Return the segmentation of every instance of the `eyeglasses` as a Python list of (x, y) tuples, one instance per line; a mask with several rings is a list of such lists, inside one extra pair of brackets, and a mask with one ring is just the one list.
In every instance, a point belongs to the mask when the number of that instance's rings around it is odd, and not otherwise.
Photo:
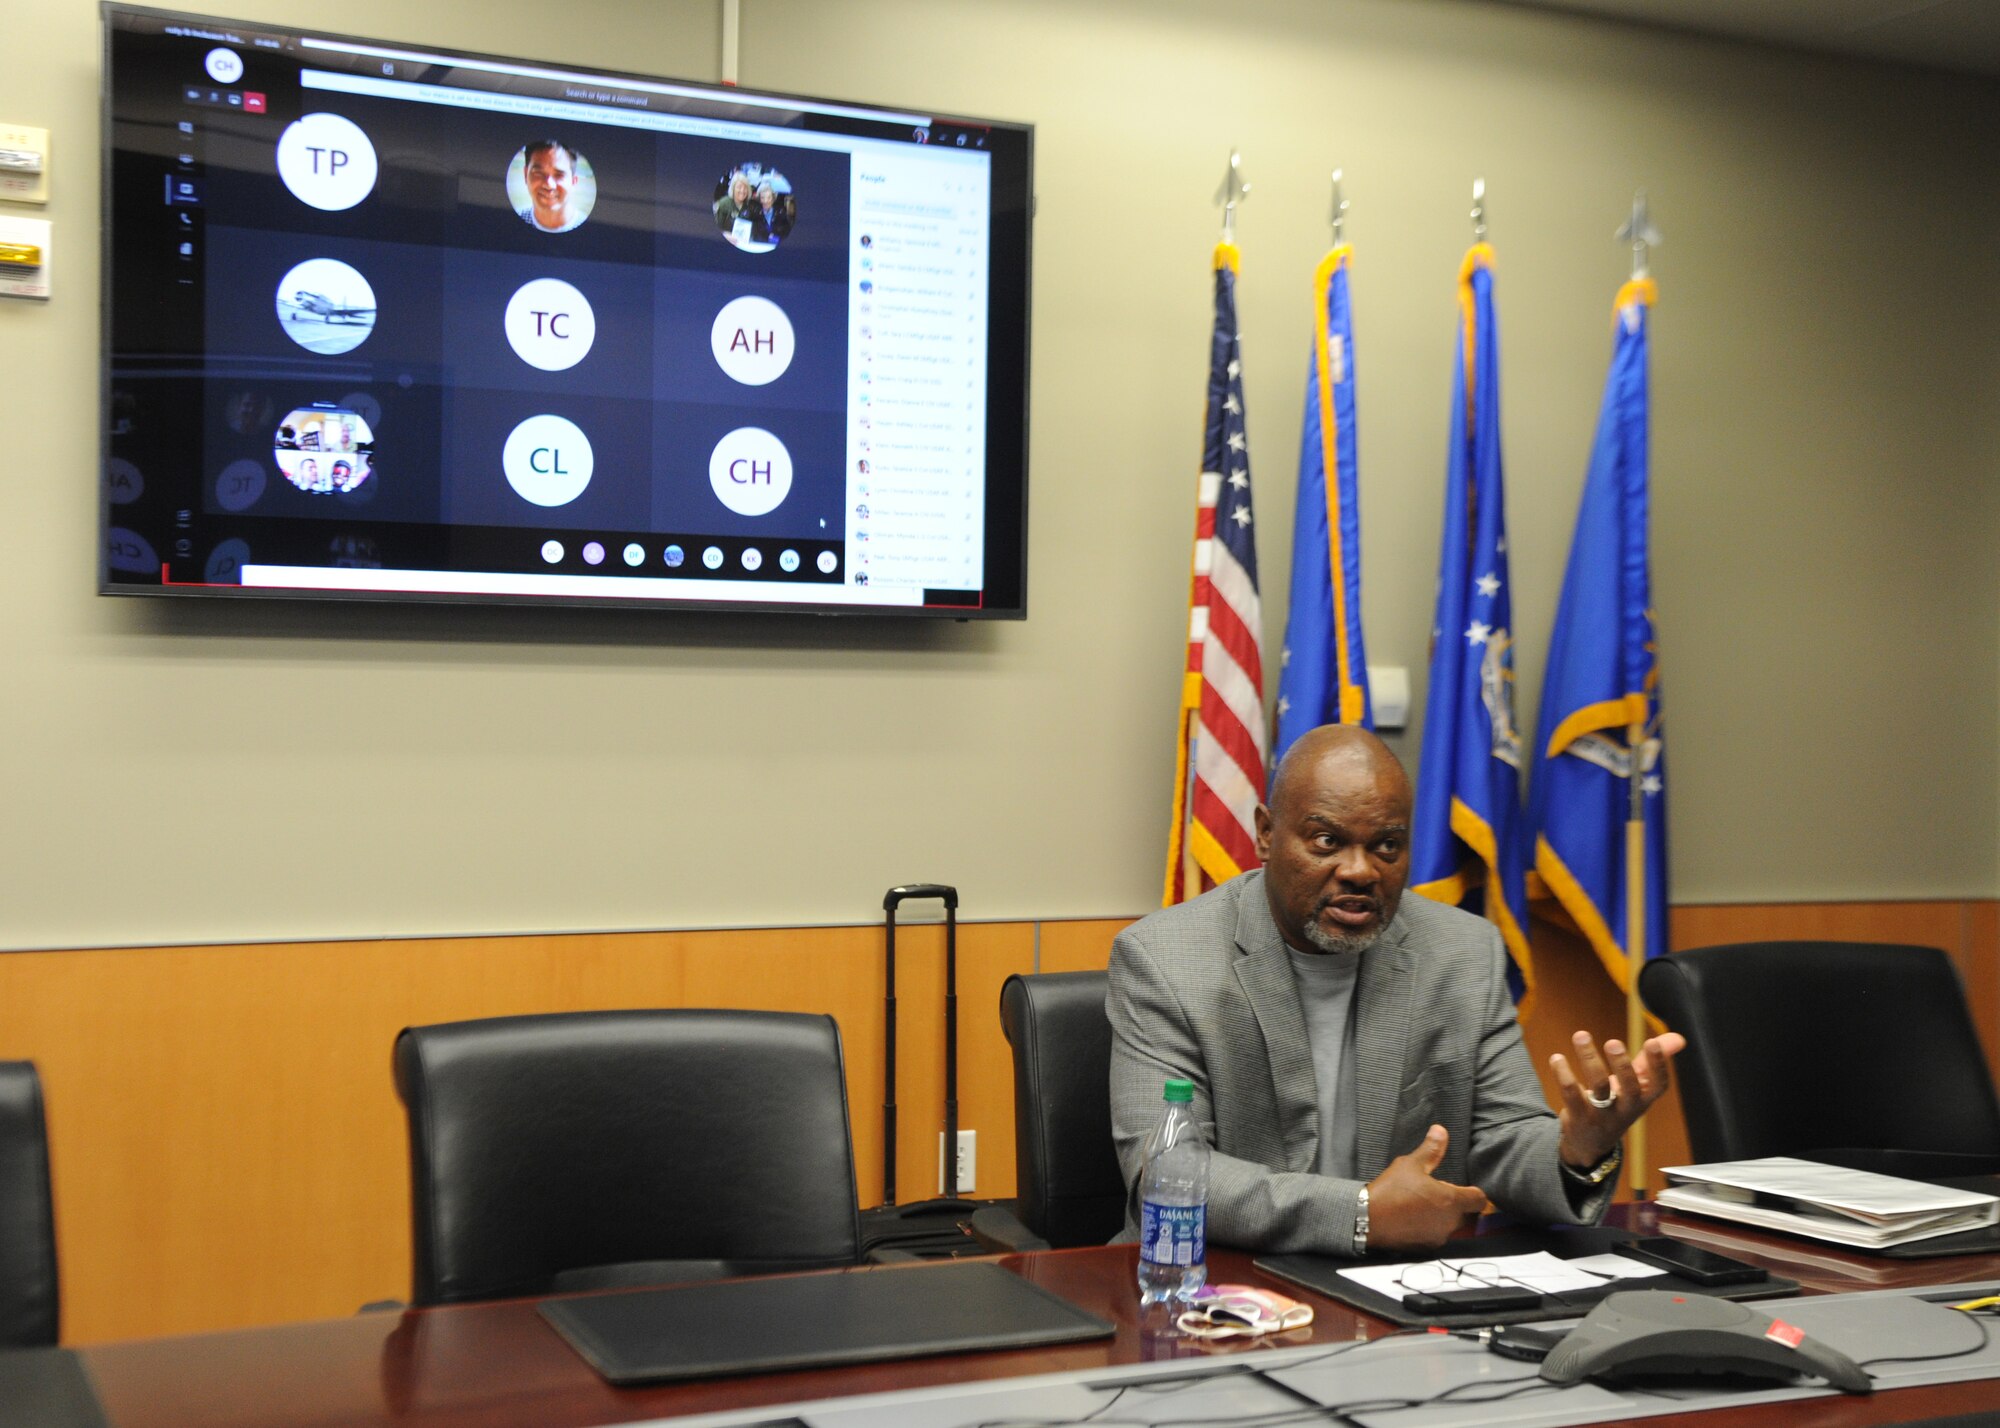
[(1410, 1293), (1434, 1293), (1444, 1290), (1467, 1288), (1496, 1288), (1519, 1283), (1490, 1262), (1438, 1260), (1407, 1265), (1398, 1274), (1394, 1282), (1400, 1290)]
[[(1585, 1304), (1593, 1303), (1602, 1294), (1573, 1289), (1566, 1291), (1510, 1273), (1491, 1261), (1477, 1260), (1437, 1260), (1406, 1265), (1393, 1281), (1399, 1290), (1409, 1293), (1435, 1293), (1457, 1289), (1492, 1288), (1523, 1288), (1531, 1290), (1567, 1308), (1573, 1299)], [(1616, 1283), (1615, 1277), (1584, 1268), (1582, 1272), (1609, 1284)]]

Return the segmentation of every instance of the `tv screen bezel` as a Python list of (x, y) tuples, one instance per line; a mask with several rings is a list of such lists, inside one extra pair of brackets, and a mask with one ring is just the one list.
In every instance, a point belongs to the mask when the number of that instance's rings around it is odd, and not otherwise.
[[(101, 86), (100, 379), (97, 594), (220, 601), (265, 601), (607, 609), (672, 613), (748, 613), (942, 620), (1025, 620), (1028, 612), (1029, 455), (1035, 131), (1032, 123), (946, 113), (919, 106), (839, 99), (579, 64), (573, 65), (439, 45), (349, 34), (306, 25), (245, 20), (113, 0), (99, 0), (104, 52)], [(733, 98), (776, 101), (806, 108), (869, 109), (922, 115), (932, 128), (976, 128), (1018, 137), (1020, 188), (1001, 199), (1002, 162), (996, 162), (990, 221), (983, 580), (980, 602), (970, 605), (861, 603), (353, 589), (173, 583), (113, 578), (108, 549), (114, 511), (103, 484), (112, 454), (114, 373), (113, 323), (118, 233), (112, 180), (117, 124), (113, 50), (120, 15), (195, 27), (322, 39), (336, 43), (401, 49), (449, 60), (517, 66), (551, 76), (674, 87), (727, 104)], [(1010, 376), (1018, 396), (1018, 419), (995, 424), (996, 396), (1006, 393)], [(1018, 248), (1018, 287), (1000, 259)], [(1004, 145), (995, 145), (996, 161), (1011, 162)], [(1018, 321), (999, 321), (1018, 310)]]

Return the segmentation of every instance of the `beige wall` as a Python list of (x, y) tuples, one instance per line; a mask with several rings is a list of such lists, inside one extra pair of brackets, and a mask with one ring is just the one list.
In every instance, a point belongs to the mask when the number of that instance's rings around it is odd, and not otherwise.
[[(1974, 136), (2000, 122), (1997, 87), (1443, 0), (1092, 3), (745, 0), (744, 82), (1033, 120), (1038, 128), (1031, 613), (1025, 625), (919, 626), (549, 612), (175, 605), (94, 597), (98, 22), (89, 0), (59, 0), (18, 36), (1, 118), (55, 129), (57, 300), (0, 308), (6, 697), (0, 700), (0, 947), (412, 933), (869, 920), (883, 885), (920, 876), (958, 882), (970, 913), (1015, 918), (1140, 911), (1156, 898), (1202, 385), (1210, 192), (1232, 142), (1257, 189), (1241, 220), (1248, 390), (1271, 648), (1280, 636), (1310, 269), (1324, 243), (1325, 171), (1344, 164), (1354, 205), (1369, 636), (1375, 660), (1422, 668), (1435, 550), (1455, 272), (1472, 176), (1486, 177), (1498, 253), (1523, 722), (1528, 725), (1608, 344), (1608, 304), (1624, 260), (1608, 235), (1641, 182), (1669, 239), (1658, 260), (1655, 576), (1667, 657), (1680, 901), (1989, 896), (2000, 888), (1999, 583), (1989, 245), (1997, 214)], [(545, 5), (262, 2), (260, 19), (703, 78), (715, 74), (714, 5), (573, 0), (551, 27)]]

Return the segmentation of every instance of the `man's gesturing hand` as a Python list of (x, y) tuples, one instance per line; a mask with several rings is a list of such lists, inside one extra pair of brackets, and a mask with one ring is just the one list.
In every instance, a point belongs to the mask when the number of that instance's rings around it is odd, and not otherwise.
[(1443, 1244), (1453, 1230), (1483, 1209), (1486, 1197), (1482, 1191), (1433, 1178), (1449, 1143), (1445, 1127), (1433, 1124), (1418, 1148), (1394, 1160), (1369, 1186), (1370, 1249), (1431, 1249)]
[(1687, 1045), (1684, 1036), (1671, 1032), (1647, 1040), (1636, 1058), (1628, 1058), (1626, 1048), (1619, 1040), (1606, 1040), (1601, 1053), (1589, 1033), (1579, 1030), (1573, 1037), (1574, 1065), (1559, 1052), (1549, 1058), (1561, 1094), (1559, 1155), (1567, 1165), (1585, 1170), (1602, 1160), (1643, 1112), (1670, 1087), (1670, 1060)]

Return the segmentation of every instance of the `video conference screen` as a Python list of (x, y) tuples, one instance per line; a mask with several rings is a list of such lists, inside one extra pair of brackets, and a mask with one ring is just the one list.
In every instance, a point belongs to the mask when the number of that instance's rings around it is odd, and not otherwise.
[(643, 78), (106, 5), (106, 435), (101, 592), (746, 608), (968, 617), (1024, 616), (1030, 127)]

